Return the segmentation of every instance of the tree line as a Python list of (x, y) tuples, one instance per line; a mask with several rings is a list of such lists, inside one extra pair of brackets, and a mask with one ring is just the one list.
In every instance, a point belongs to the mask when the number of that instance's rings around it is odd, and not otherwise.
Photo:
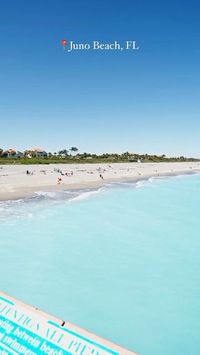
[(14, 149), (10, 149), (6, 150), (0, 149), (0, 159), (3, 164), (6, 160), (10, 163), (14, 162), (25, 163), (54, 163), (61, 162), (65, 163), (73, 161), (76, 162), (83, 162), (87, 161), (92, 162), (150, 162), (173, 162), (196, 161), (200, 161), (200, 159), (192, 158), (188, 158), (183, 156), (175, 157), (168, 157), (164, 154), (160, 155), (150, 154), (141, 154), (128, 152), (128, 151), (120, 154), (118, 153), (105, 153), (101, 154), (89, 153), (86, 152), (80, 153), (78, 148), (74, 146), (68, 149), (64, 148), (55, 153), (50, 152), (46, 152), (45, 150), (37, 148), (25, 150), (24, 152), (19, 152)]

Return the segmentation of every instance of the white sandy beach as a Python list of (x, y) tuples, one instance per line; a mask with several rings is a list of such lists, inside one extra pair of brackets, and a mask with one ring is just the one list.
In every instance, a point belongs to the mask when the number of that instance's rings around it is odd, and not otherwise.
[[(126, 163), (104, 164), (61, 164), (39, 165), (4, 165), (0, 166), (0, 200), (17, 199), (34, 195), (35, 192), (43, 190), (49, 191), (49, 190), (97, 187), (102, 185), (107, 182), (134, 180), (147, 179), (145, 178), (174, 174), (174, 175), (195, 172), (200, 172), (200, 162), (185, 162), (183, 163)], [(58, 184), (58, 178), (61, 178), (60, 184)], [(27, 169), (31, 173), (27, 175)], [(103, 180), (100, 176), (100, 173), (103, 177)], [(57, 172), (58, 168), (61, 172)]]

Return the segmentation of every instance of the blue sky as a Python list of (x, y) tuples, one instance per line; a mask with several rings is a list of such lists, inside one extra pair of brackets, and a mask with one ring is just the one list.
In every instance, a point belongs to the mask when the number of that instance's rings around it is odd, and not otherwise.
[[(0, 16), (0, 146), (4, 148), (15, 147), (21, 150), (34, 146), (40, 146), (49, 151), (55, 151), (75, 145), (83, 152), (121, 152), (125, 151), (174, 155), (200, 156), (200, 141), (199, 137), (200, 125), (200, 65), (200, 6), (197, 1), (176, 0), (172, 1), (126, 0), (28, 0), (0, 0), (1, 9)], [(103, 42), (137, 40), (141, 50), (135, 52), (101, 52), (89, 51), (68, 53), (62, 49), (60, 42), (62, 38), (79, 42), (89, 42), (96, 40)]]

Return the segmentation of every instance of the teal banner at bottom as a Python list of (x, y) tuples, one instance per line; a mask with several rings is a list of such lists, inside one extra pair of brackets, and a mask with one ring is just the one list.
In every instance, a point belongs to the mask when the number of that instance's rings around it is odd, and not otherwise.
[(111, 355), (134, 354), (134, 353), (127, 351), (119, 351), (120, 347), (114, 346), (110, 343), (72, 324), (63, 322), (40, 311), (15, 300), (12, 298), (0, 293), (0, 355), (16, 354), (29, 355), (93, 355)]

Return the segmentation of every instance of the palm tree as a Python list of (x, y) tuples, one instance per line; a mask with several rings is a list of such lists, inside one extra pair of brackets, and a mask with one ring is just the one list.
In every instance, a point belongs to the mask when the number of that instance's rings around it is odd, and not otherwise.
[(77, 151), (78, 153), (78, 148), (76, 147), (72, 147), (71, 146), (70, 151), (73, 155), (74, 152), (74, 155)]
[(63, 155), (68, 156), (68, 150), (67, 149), (63, 149), (58, 152), (59, 155)]

